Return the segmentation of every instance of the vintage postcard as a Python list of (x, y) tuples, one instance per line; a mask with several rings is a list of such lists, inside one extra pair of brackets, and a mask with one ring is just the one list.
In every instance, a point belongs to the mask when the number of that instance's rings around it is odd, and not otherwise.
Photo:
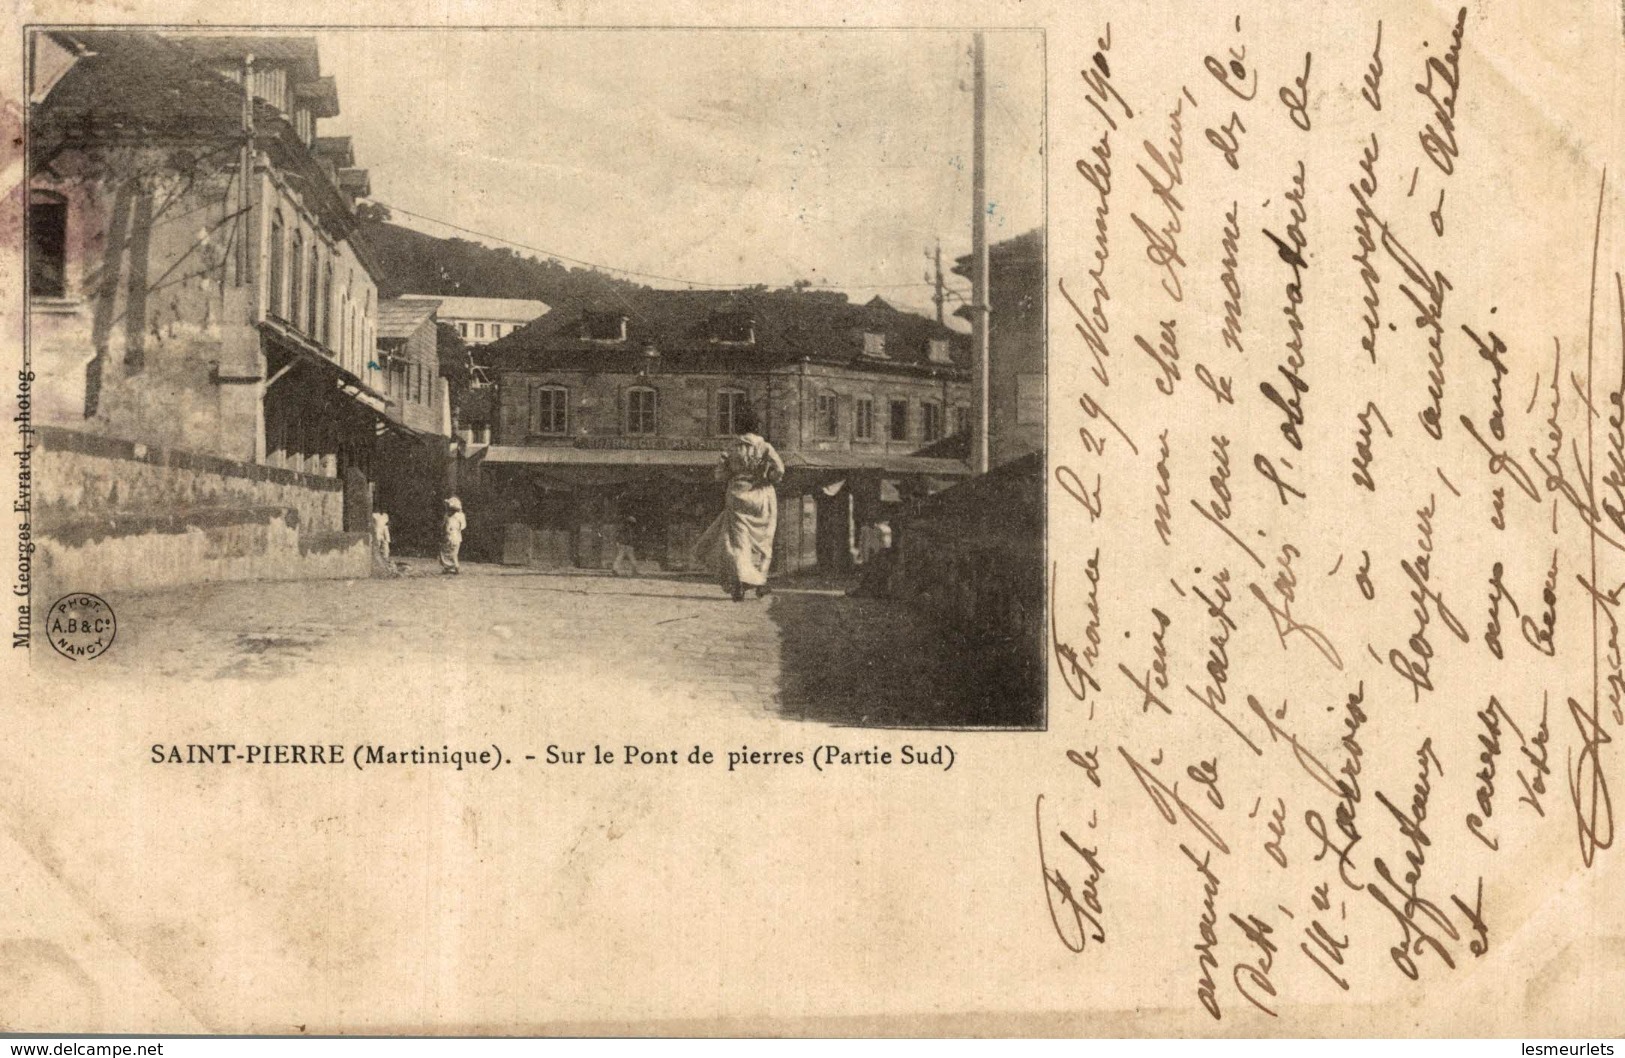
[(278, 5), (13, 2), (0, 67), (6, 129), (4, 209), (8, 598), (0, 820), (0, 1029), (8, 1032), (1598, 1037), (1625, 1032), (1625, 882), (1613, 811), (1625, 774), (1625, 11), (1612, 2), (1092, 3)]

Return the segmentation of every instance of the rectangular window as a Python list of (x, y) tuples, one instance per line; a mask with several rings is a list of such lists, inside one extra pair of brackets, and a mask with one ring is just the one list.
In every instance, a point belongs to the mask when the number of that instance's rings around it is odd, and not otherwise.
[(314, 339), (320, 333), (319, 328), (320, 303), (319, 298), (319, 247), (313, 244), (310, 250), (307, 297), (307, 317), (305, 321), (305, 332)]
[(627, 400), (626, 434), (637, 436), (645, 436), (654, 435), (657, 431), (657, 394), (655, 390), (646, 388), (636, 388), (628, 391)]
[(943, 436), (944, 412), (942, 405), (935, 402), (923, 402), (922, 411), (923, 441), (930, 442), (938, 440)]
[(463, 338), (468, 338), (468, 324), (465, 322), (459, 322), (457, 325), (459, 336)]
[(964, 407), (954, 407), (953, 412), (953, 432), (957, 435), (969, 433), (969, 409)]
[(950, 363), (949, 343), (947, 339), (931, 339), (928, 343), (928, 359), (935, 363)]
[(296, 327), (302, 322), (301, 300), (303, 289), (304, 242), (302, 233), (295, 231), (292, 242), (292, 251), (290, 255), (290, 289), (288, 322)]
[(333, 270), (331, 260), (328, 260), (323, 275), (323, 283), (321, 295), (320, 332), (320, 338), (323, 345), (331, 348), (332, 342), (332, 329), (331, 314), (333, 295)]
[(908, 402), (904, 400), (891, 400), (889, 406), (889, 439), (895, 441), (903, 441), (908, 439)]
[(855, 402), (854, 413), (854, 437), (858, 440), (874, 440), (874, 402), (872, 398), (862, 397)]
[(739, 431), (739, 414), (745, 406), (746, 393), (740, 390), (726, 389), (718, 392), (717, 399), (717, 416), (716, 429), (719, 436), (736, 435)]
[(822, 438), (835, 438), (839, 432), (839, 406), (837, 394), (818, 394), (816, 400), (815, 435)]
[(38, 297), (60, 298), (66, 296), (65, 253), (66, 247), (67, 202), (44, 198), (44, 193), (37, 193), (29, 206), (27, 221), (28, 227), (28, 252), (29, 294)]
[(881, 358), (885, 357), (885, 337), (884, 333), (866, 332), (863, 337), (863, 353), (867, 356)]
[(282, 317), (283, 301), (285, 239), (285, 229), (280, 212), (273, 214), (270, 239), (268, 278), (268, 315), (278, 318)]
[(568, 390), (561, 386), (543, 386), (533, 388), (529, 428), (532, 434), (547, 435), (562, 435), (568, 432)]
[(475, 323), (475, 337), (480, 338), (485, 337), (485, 324), (481, 323)]
[(497, 338), (501, 336), (501, 324), (494, 324), (491, 325), (491, 338)]

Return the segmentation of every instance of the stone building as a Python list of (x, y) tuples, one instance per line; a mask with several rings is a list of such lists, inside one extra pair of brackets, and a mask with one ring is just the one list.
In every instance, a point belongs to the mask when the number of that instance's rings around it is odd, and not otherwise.
[(748, 291), (645, 291), (603, 303), (565, 305), (484, 350), (496, 380), (492, 444), (478, 454), (479, 492), (468, 505), (473, 545), (490, 557), (546, 565), (607, 566), (619, 541), (631, 541), (641, 559), (685, 569), (691, 545), (721, 505), (721, 487), (712, 476), (723, 443), (736, 433), (739, 411), (751, 406), (788, 467), (780, 498), (776, 569), (843, 568), (851, 562), (861, 527), (882, 519), (908, 496), (927, 493), (969, 472), (963, 461), (918, 454), (966, 427), (969, 402), (966, 336), (876, 299), (858, 306), (837, 294), (757, 289)]
[(371, 500), (376, 433), (388, 425), (382, 374), (374, 359), (378, 308), (373, 263), (356, 239), (352, 197), (340, 186), (349, 151), (317, 151), (316, 122), (339, 112), (336, 84), (320, 72), (315, 42), (307, 38), (195, 36), (121, 31), (37, 31), (31, 35), (28, 194), (29, 352), (38, 378), (34, 408), (41, 430), (45, 565), (83, 574), (85, 587), (365, 570), (366, 541), (343, 533), (364, 528)]
[[(1044, 284), (1045, 251), (1043, 231), (1037, 229), (989, 246), (989, 457), (992, 468), (1045, 449), (1046, 362), (1045, 357), (1046, 331)], [(954, 272), (969, 277), (972, 262), (969, 256), (958, 259)], [(969, 310), (962, 307), (957, 314), (969, 316)]]
[[(897, 557), (888, 589), (937, 621), (967, 651), (979, 656), (970, 693), (985, 702), (998, 702), (1001, 717), (1041, 727), (1045, 720), (1044, 676), (1049, 643), (1045, 604), (1045, 300), (1043, 231), (1032, 231), (989, 247), (989, 473), (963, 481), (911, 504), (896, 523)], [(970, 258), (961, 258), (955, 271), (968, 274)]]
[(441, 321), (453, 326), (465, 343), (472, 347), (479, 347), (494, 341), (543, 316), (549, 311), (549, 306), (540, 301), (525, 299), (476, 297), (455, 295), (403, 294), (402, 299), (433, 300), (439, 303), (438, 315)]

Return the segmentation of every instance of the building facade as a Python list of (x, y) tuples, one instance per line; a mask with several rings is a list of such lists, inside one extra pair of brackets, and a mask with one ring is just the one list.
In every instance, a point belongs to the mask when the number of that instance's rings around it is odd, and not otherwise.
[(439, 303), (438, 318), (456, 328), (460, 338), (471, 347), (479, 347), (497, 340), (546, 314), (550, 306), (537, 300), (415, 294), (404, 294), (403, 299), (433, 300)]
[(391, 299), (381, 303), (378, 326), (378, 362), (384, 378), (383, 387), (390, 417), (415, 432), (445, 439), (451, 436), (451, 405), (447, 381), (441, 375), (437, 303), (430, 300)]
[(963, 461), (919, 454), (966, 425), (969, 401), (964, 336), (879, 301), (854, 306), (838, 295), (792, 292), (645, 291), (624, 303), (562, 307), (486, 350), (496, 377), (492, 442), (479, 461), (485, 513), (470, 507), (471, 525), (483, 520), (488, 551), (535, 564), (601, 566), (611, 561), (616, 543), (631, 542), (640, 557), (668, 568), (687, 568), (693, 541), (721, 508), (721, 487), (712, 477), (721, 448), (738, 430), (740, 413), (750, 407), (787, 465), (781, 492), (777, 568), (843, 567), (851, 562), (859, 532), (909, 495), (927, 492), (967, 472)]
[[(29, 346), (38, 379), (34, 412), (67, 452), (102, 451), (111, 462), (90, 473), (97, 485), (58, 496), (53, 522), (102, 519), (139, 526), (148, 506), (217, 526), (230, 524), (291, 487), (340, 495), (341, 503), (305, 503), (294, 536), (304, 540), (365, 527), (378, 430), (388, 427), (382, 375), (374, 359), (378, 306), (373, 263), (355, 238), (355, 219), (334, 158), (316, 151), (316, 122), (337, 113), (336, 85), (321, 73), (314, 42), (302, 37), (187, 37), (136, 31), (36, 32), (31, 38), (28, 234)], [(164, 466), (208, 465), (229, 481), (119, 490), (121, 473), (150, 482), (153, 451), (164, 453)], [(174, 580), (200, 579), (178, 566), (161, 572)], [(201, 579), (226, 573), (205, 561)], [(140, 467), (119, 467), (133, 453)]]
[[(972, 699), (997, 704), (1000, 716), (1040, 727), (1044, 722), (1044, 676), (1049, 646), (1045, 584), (1045, 324), (1043, 231), (1033, 231), (989, 247), (989, 473), (963, 481), (909, 505), (897, 522), (895, 563), (886, 589), (952, 630), (958, 641), (981, 660), (964, 678)], [(970, 272), (970, 258), (961, 258), (955, 270), (964, 276)]]
[(407, 552), (430, 552), (437, 546), (443, 500), (457, 490), (453, 451), (454, 395), (465, 390), (456, 384), (456, 371), (466, 371), (467, 350), (447, 324), (437, 320), (438, 301), (426, 299), (394, 299), (381, 302), (377, 359), (383, 371), (388, 417), (400, 427), (380, 435), (376, 508), (390, 516), (394, 548)]
[[(1045, 449), (1046, 393), (1045, 247), (1043, 230), (1034, 230), (989, 246), (989, 416), (988, 433), (990, 466), (996, 467)], [(955, 273), (968, 277), (972, 268), (969, 256), (956, 261)]]
[(483, 347), (542, 317), (550, 310), (542, 301), (523, 299), (403, 294), (402, 301), (434, 301), (437, 306), (437, 318), (452, 329), (470, 351), (469, 388), (458, 402), (457, 431), (465, 446), (487, 446), (492, 440), (492, 394), (482, 392), (492, 385), (493, 378), (483, 354)]

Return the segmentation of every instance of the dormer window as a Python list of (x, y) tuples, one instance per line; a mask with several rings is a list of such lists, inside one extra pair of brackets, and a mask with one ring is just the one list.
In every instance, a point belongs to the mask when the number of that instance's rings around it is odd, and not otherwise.
[(732, 312), (734, 313), (717, 313), (712, 316), (710, 323), (710, 334), (713, 341), (723, 344), (753, 344), (755, 340), (754, 318), (748, 313)]
[(930, 339), (927, 344), (928, 361), (935, 363), (946, 364), (951, 362), (949, 343), (947, 339)]
[(582, 336), (584, 340), (603, 342), (625, 342), (627, 337), (626, 332), (627, 316), (609, 313), (588, 312), (583, 314), (582, 327)]
[(863, 355), (878, 358), (886, 358), (884, 333), (865, 332), (863, 336)]

